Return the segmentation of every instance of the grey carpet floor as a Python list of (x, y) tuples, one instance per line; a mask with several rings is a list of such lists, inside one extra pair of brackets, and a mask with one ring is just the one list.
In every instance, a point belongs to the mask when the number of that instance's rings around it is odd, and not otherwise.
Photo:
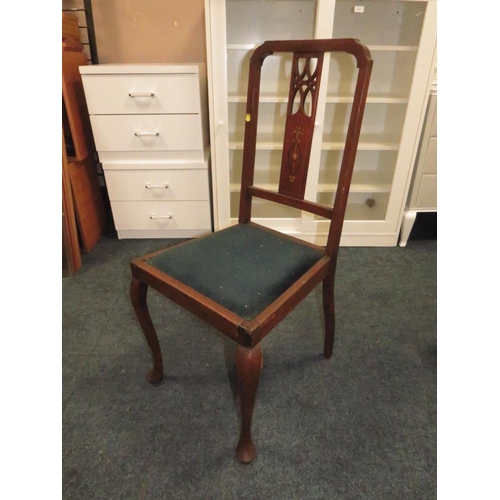
[(233, 389), (232, 358), (234, 347), (209, 326), (154, 292), (149, 292), (149, 307), (164, 352), (165, 380), (157, 387), (149, 385), (144, 378), (150, 364), (149, 353), (129, 301), (129, 259), (172, 244), (175, 240), (119, 240), (103, 237), (91, 254), (84, 256), (82, 269), (73, 277), (63, 278), (63, 451), (63, 499), (120, 499), (221, 499), (378, 499), (430, 499), (436, 497), (436, 240), (410, 241), (406, 248), (341, 248), (336, 283), (337, 336), (333, 358), (322, 359), (323, 327), (320, 287), (314, 290), (263, 342), (264, 363), (254, 415), (253, 434), (259, 456), (247, 467), (236, 462), (234, 451), (239, 429)]

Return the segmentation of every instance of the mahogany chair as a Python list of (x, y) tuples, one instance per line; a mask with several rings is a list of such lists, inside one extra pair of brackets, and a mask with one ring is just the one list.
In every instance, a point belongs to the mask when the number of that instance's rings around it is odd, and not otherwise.
[[(334, 280), (340, 239), (372, 66), (369, 50), (356, 39), (327, 39), (323, 40), (268, 41), (257, 47), (251, 56), (246, 114), (239, 220), (238, 224), (205, 236), (132, 260), (131, 301), (152, 354), (153, 367), (146, 376), (151, 384), (160, 383), (164, 374), (159, 342), (148, 311), (146, 297), (149, 286), (196, 315), (237, 343), (235, 359), (241, 410), (241, 430), (235, 456), (243, 463), (251, 463), (256, 453), (251, 434), (251, 423), (262, 363), (261, 340), (322, 281), (325, 329), (324, 356), (330, 358), (333, 350), (335, 323), (334, 300)], [(335, 199), (333, 208), (305, 200), (304, 197), (324, 54), (337, 51), (351, 54), (357, 61), (358, 75)], [(274, 53), (293, 53), (293, 59), (279, 185), (277, 192), (253, 186), (261, 68), (265, 59)], [(326, 247), (317, 246), (267, 228), (251, 221), (252, 200), (254, 196), (303, 210), (331, 220)], [(312, 69), (311, 59), (317, 64)], [(311, 104), (307, 110), (305, 100)]]

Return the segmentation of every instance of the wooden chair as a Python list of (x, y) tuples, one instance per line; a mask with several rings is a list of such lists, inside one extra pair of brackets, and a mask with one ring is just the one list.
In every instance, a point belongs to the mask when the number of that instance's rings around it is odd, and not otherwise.
[[(256, 453), (251, 434), (251, 423), (262, 362), (260, 341), (322, 281), (325, 328), (324, 356), (330, 359), (333, 349), (335, 324), (334, 301), (334, 279), (340, 239), (372, 66), (369, 50), (356, 39), (328, 39), (300, 41), (267, 41), (255, 49), (250, 61), (239, 216), (238, 224), (205, 236), (185, 242), (131, 261), (131, 301), (152, 354), (153, 366), (146, 378), (153, 385), (163, 380), (163, 366), (159, 342), (147, 308), (146, 296), (149, 286), (204, 320), (237, 343), (235, 362), (239, 385), (241, 412), (241, 431), (235, 454), (242, 463), (251, 463)], [(356, 58), (358, 73), (351, 114), (334, 204), (333, 208), (305, 200), (304, 196), (324, 53), (336, 51), (348, 53)], [(253, 186), (261, 68), (266, 57), (275, 53), (293, 53), (293, 61), (278, 193)], [(251, 222), (252, 200), (254, 196), (304, 210), (331, 220), (326, 248), (320, 247)], [(307, 100), (311, 104), (308, 110), (304, 104)]]

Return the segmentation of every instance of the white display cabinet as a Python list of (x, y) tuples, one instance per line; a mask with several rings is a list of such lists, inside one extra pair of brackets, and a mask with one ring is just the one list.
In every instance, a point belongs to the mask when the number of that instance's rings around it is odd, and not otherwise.
[[(422, 127), (436, 58), (436, 1), (347, 0), (205, 0), (210, 123), (215, 229), (221, 229), (237, 222), (238, 215), (249, 58), (254, 48), (265, 40), (341, 38), (356, 38), (369, 47), (374, 61), (372, 75), (342, 236), (341, 245), (393, 246), (397, 244), (403, 211)], [(305, 199), (333, 206), (356, 77), (355, 59), (347, 54), (325, 56)], [(258, 186), (277, 190), (278, 184), (291, 62), (287, 56), (276, 54), (267, 58), (263, 64), (257, 142), (255, 182)], [(254, 198), (252, 215), (256, 222), (321, 245), (326, 242), (328, 222), (311, 214)]]

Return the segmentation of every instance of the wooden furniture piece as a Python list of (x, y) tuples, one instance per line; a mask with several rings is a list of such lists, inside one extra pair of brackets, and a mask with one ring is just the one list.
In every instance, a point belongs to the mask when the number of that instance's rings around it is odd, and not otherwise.
[[(151, 384), (162, 381), (163, 368), (159, 342), (147, 308), (146, 291), (151, 287), (198, 316), (237, 343), (236, 364), (240, 388), (241, 410), (241, 432), (236, 451), (237, 459), (247, 464), (256, 456), (251, 434), (251, 423), (262, 359), (260, 341), (310, 292), (322, 281), (325, 324), (324, 357), (332, 356), (335, 323), (334, 306), (334, 283), (337, 255), (372, 66), (372, 60), (366, 47), (353, 38), (320, 40), (265, 42), (254, 51), (250, 60), (249, 81), (245, 119), (245, 136), (239, 217), (238, 224), (213, 233), (131, 261), (131, 299), (136, 314), (152, 353), (153, 367), (146, 377)], [(346, 139), (338, 189), (333, 208), (304, 200), (305, 186), (325, 53), (345, 54), (354, 59), (358, 72)], [(276, 192), (255, 186), (257, 124), (259, 119), (261, 70), (265, 72), (267, 59), (279, 53), (289, 53), (292, 57), (292, 72), (289, 87), (286, 123), (283, 142), (279, 188)], [(254, 201), (263, 200), (306, 211), (327, 219), (330, 227), (326, 248), (321, 247), (259, 225), (251, 220)]]
[[(341, 241), (342, 246), (396, 246), (398, 241), (401, 221), (423, 122), (436, 56), (436, 0), (271, 0), (258, 2), (251, 0), (205, 0), (213, 189), (215, 230), (238, 223), (243, 132), (248, 60), (254, 47), (266, 40), (352, 37), (362, 40), (369, 48), (374, 61), (374, 67)], [(342, 53), (325, 57), (323, 72), (326, 84), (320, 89), (305, 199), (325, 204), (332, 203), (337, 190), (343, 143), (348, 125), (348, 118), (352, 105), (355, 73), (352, 61)], [(257, 141), (255, 183), (272, 190), (278, 188), (281, 144), (279, 133), (285, 126), (287, 81), (291, 67), (289, 57), (274, 57), (262, 77), (261, 116), (268, 116), (273, 126), (260, 132)], [(260, 224), (324, 246), (328, 235), (328, 223), (314, 215), (272, 205), (260, 199), (254, 206), (254, 218)]]
[(425, 124), (423, 131), (415, 168), (402, 223), (399, 245), (402, 247), (406, 246), (409, 237), (418, 213), (419, 212), (437, 212), (437, 95), (434, 91), (429, 97), (429, 101)]
[(63, 276), (68, 276), (72, 275), (78, 271), (82, 264), (79, 242), (75, 210), (70, 178), (69, 177), (69, 164), (68, 160), (65, 139), (63, 130), (62, 137), (62, 240), (63, 246), (62, 250), (63, 262)]
[[(66, 201), (72, 200), (74, 207), (82, 253), (90, 252), (102, 235), (106, 221), (106, 216), (100, 188), (94, 155), (95, 151), (82, 84), (79, 67), (87, 64), (87, 58), (83, 51), (79, 37), (78, 19), (70, 14), (62, 13), (62, 123), (64, 144), (66, 149), (66, 157), (63, 161), (63, 179), (67, 178), (71, 187), (71, 196), (63, 192)], [(64, 241), (71, 243), (75, 238), (68, 238)], [(74, 254), (76, 249), (71, 249), (70, 253)], [(63, 189), (68, 184), (63, 182)]]
[(62, 10), (63, 16), (66, 15), (76, 17), (77, 23), (78, 36), (81, 42), (83, 47), (82, 49), (86, 56), (88, 64), (97, 64), (98, 62), (97, 46), (96, 42), (93, 12), (92, 7), (92, 0), (62, 0)]
[(104, 173), (116, 230), (119, 238), (187, 238), (210, 232), (212, 228), (209, 188), (209, 162), (208, 134), (199, 77), (204, 65), (188, 64), (103, 64), (80, 67), (94, 138)]

